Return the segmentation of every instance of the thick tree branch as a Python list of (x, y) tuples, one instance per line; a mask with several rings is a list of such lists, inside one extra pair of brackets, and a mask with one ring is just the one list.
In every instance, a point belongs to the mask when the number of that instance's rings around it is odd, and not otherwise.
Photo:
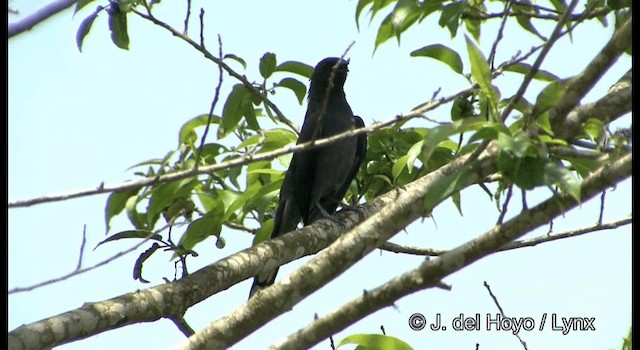
[[(454, 249), (437, 259), (426, 261), (417, 268), (397, 277), (342, 306), (335, 311), (316, 320), (308, 326), (291, 335), (283, 342), (272, 348), (278, 349), (295, 349), (308, 348), (362, 318), (384, 307), (389, 306), (402, 297), (420, 290), (432, 287), (443, 278), (480, 259), (495, 252), (506, 244), (545, 224), (550, 220), (579, 205), (577, 201), (569, 196), (558, 197), (554, 196), (533, 208), (523, 212), (501, 225), (496, 226), (486, 233)], [(610, 186), (631, 176), (632, 154), (628, 154), (610, 165), (602, 167), (583, 182), (581, 189), (582, 199), (585, 201), (599, 194)]]
[(557, 127), (561, 124), (564, 125), (564, 121), (568, 114), (579, 104), (580, 100), (584, 97), (611, 66), (616, 62), (618, 58), (631, 43), (632, 17), (630, 16), (626, 22), (618, 28), (609, 41), (580, 74), (570, 79), (564, 90), (565, 94), (558, 104), (551, 108), (549, 112), (551, 123), (553, 130), (558, 132), (559, 137), (564, 138), (568, 133), (561, 128)]
[(8, 37), (9, 39), (19, 34), (29, 30), (54, 15), (74, 5), (77, 0), (58, 0), (46, 5), (34, 13), (15, 23), (8, 24)]
[(556, 136), (560, 138), (566, 138), (570, 135), (576, 135), (582, 128), (584, 122), (590, 118), (595, 118), (600, 119), (605, 125), (623, 115), (632, 111), (632, 94), (631, 71), (628, 72), (622, 80), (618, 81), (609, 91), (607, 95), (595, 102), (577, 107), (570, 111), (562, 124), (562, 128), (557, 128), (557, 132)]

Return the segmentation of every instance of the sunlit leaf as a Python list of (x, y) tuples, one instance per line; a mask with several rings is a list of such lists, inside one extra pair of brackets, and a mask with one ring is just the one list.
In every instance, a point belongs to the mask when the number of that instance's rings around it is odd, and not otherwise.
[(401, 339), (391, 336), (380, 334), (354, 334), (345, 338), (338, 344), (338, 348), (344, 345), (351, 344), (356, 344), (358, 349), (375, 349), (398, 350), (412, 350), (412, 347)]
[(261, 57), (259, 65), (259, 70), (262, 77), (266, 79), (272, 75), (276, 68), (276, 54), (268, 52)]
[(277, 66), (274, 71), (280, 71), (288, 72), (300, 75), (309, 79), (311, 79), (313, 72), (314, 68), (311, 66), (301, 62), (297, 61), (285, 61)]
[(463, 70), (463, 64), (459, 54), (455, 51), (443, 45), (439, 44), (432, 44), (413, 51), (410, 55), (413, 57), (428, 57), (433, 58), (442, 62), (446, 64), (453, 70), (458, 74), (462, 74)]

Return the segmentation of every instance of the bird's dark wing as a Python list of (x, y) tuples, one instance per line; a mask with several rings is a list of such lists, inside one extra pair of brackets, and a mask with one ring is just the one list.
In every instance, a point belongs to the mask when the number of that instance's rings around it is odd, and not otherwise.
[[(368, 142), (367, 139), (367, 135), (364, 133), (360, 134), (356, 137), (357, 141), (356, 146), (355, 157), (353, 163), (352, 163), (350, 172), (347, 178), (340, 188), (335, 199), (340, 203), (344, 197), (351, 183), (356, 176), (365, 157)], [(362, 128), (366, 125), (358, 115), (353, 117), (356, 130), (357, 129)]]

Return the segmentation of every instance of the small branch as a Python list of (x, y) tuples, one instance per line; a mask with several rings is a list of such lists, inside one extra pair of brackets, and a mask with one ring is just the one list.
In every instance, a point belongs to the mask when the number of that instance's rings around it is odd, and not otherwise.
[[(570, 14), (567, 18), (567, 22), (582, 22), (582, 21), (599, 17), (605, 16), (611, 12), (612, 10), (606, 7), (600, 7), (592, 10), (588, 10), (578, 14)], [(508, 17), (523, 17), (557, 21), (562, 17), (556, 14), (544, 14), (532, 12), (506, 12)], [(486, 20), (496, 18), (503, 18), (505, 15), (505, 11), (501, 12), (491, 13), (466, 13), (462, 14), (461, 18), (466, 19)], [(515, 3), (519, 5), (526, 5), (523, 3)]]
[(496, 225), (501, 225), (507, 212), (509, 202), (510, 202), (512, 195), (513, 188), (513, 184), (510, 184), (508, 188), (506, 197), (505, 199), (497, 221)]
[[(196, 154), (195, 163), (195, 169), (197, 169), (199, 165), (200, 157), (209, 131), (214, 110), (218, 102), (220, 90), (223, 80), (223, 74), (222, 67), (218, 64), (219, 72), (219, 77), (217, 86), (216, 86), (213, 100), (211, 104), (207, 122), (198, 150)], [(218, 33), (219, 54), (219, 58), (221, 61), (223, 56), (222, 51), (222, 44), (221, 37)], [(201, 9), (200, 18), (202, 22), (204, 15), (204, 10)], [(204, 42), (202, 31), (201, 32), (201, 40)]]
[(17, 35), (29, 30), (54, 15), (72, 6), (76, 3), (76, 0), (58, 0), (50, 3), (18, 22), (9, 24), (8, 27), (8, 37), (9, 39)]
[[(500, 313), (503, 317), (507, 317), (498, 301), (496, 296), (493, 294), (489, 285), (486, 281), (484, 281), (484, 285), (488, 291), (491, 297), (498, 308), (500, 312)], [(519, 332), (512, 332), (516, 337), (519, 341), (525, 350), (528, 350), (526, 343), (521, 338), (518, 333)]]
[(569, 15), (575, 8), (577, 6), (578, 0), (572, 0), (565, 12), (558, 21), (548, 40), (544, 45), (540, 53), (531, 68), (525, 76), (519, 88), (514, 96), (503, 110), (501, 118), (504, 122), (526, 91), (530, 82), (538, 71), (543, 61), (548, 53), (555, 43), (560, 37), (562, 32), (562, 28), (565, 24), (569, 17)]
[[(514, 241), (495, 251), (501, 252), (528, 247), (533, 247), (542, 244), (551, 242), (562, 239), (575, 237), (590, 233), (601, 231), (615, 229), (627, 225), (632, 224), (633, 219), (632, 215), (609, 223), (599, 224), (574, 230), (566, 231), (554, 234), (547, 234), (529, 239)], [(420, 256), (440, 256), (450, 251), (440, 249), (415, 247), (398, 245), (390, 242), (385, 242), (379, 249), (396, 253), (401, 253)]]
[[(191, 0), (187, 0), (187, 10), (184, 22), (184, 26), (183, 35), (187, 36), (188, 34), (188, 28), (191, 12)], [(205, 46), (201, 43), (202, 46), (204, 47)], [(202, 27), (202, 22), (201, 24), (201, 29)]]
[(86, 243), (86, 224), (83, 226), (82, 239), (79, 254), (77, 265), (75, 271), (77, 271), (81, 269), (84, 252), (85, 247)]
[(498, 43), (503, 37), (503, 33), (508, 17), (508, 13), (510, 9), (512, 4), (512, 0), (506, 0), (505, 3), (504, 15), (501, 22), (496, 38), (493, 43), (491, 49), (488, 60), (492, 70), (494, 69), (494, 61)]
[(168, 317), (185, 336), (186, 337), (188, 337), (194, 334), (195, 332), (192, 328), (186, 321), (183, 317), (179, 318), (173, 317)]
[(601, 200), (600, 206), (599, 215), (597, 223), (598, 225), (602, 225), (603, 218), (604, 212), (605, 203), (606, 191), (603, 191), (601, 195), (600, 202)]
[(240, 81), (248, 90), (262, 101), (270, 108), (276, 112), (278, 119), (286, 124), (297, 133), (299, 133), (299, 129), (297, 125), (286, 118), (279, 108), (268, 99), (266, 95), (264, 95), (254, 87), (252, 83), (248, 81), (246, 77), (236, 72), (227, 65), (221, 60), (216, 57), (211, 53), (202, 45), (200, 45), (187, 36), (184, 35), (169, 25), (159, 20), (150, 13), (146, 14), (140, 12), (134, 9), (132, 12), (149, 21), (169, 31), (173, 35), (181, 39), (203, 54), (208, 59), (220, 66), (231, 76)]
[(77, 268), (73, 271), (67, 274), (45, 281), (30, 286), (24, 287), (19, 287), (13, 288), (8, 290), (8, 294), (11, 294), (29, 291), (65, 280), (71, 278), (98, 268), (107, 264), (129, 253), (134, 251), (147, 242), (149, 238), (156, 234), (156, 232), (152, 233), (146, 238), (141, 242), (126, 250), (120, 252), (107, 259), (100, 262), (92, 266), (82, 269)]
[(385, 251), (397, 253), (401, 253), (413, 255), (426, 256), (439, 256), (447, 252), (447, 250), (443, 250), (432, 248), (425, 248), (406, 246), (399, 245), (391, 242), (386, 242), (378, 248)]

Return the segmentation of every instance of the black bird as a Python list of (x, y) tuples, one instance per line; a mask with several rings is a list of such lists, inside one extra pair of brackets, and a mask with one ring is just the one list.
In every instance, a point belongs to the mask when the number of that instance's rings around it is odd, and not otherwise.
[[(331, 218), (344, 196), (351, 182), (356, 175), (366, 153), (367, 141), (366, 134), (361, 134), (356, 137), (346, 138), (322, 147), (295, 153), (287, 171), (280, 191), (278, 205), (275, 213), (273, 229), (270, 238), (274, 238), (296, 229), (301, 219), (305, 226), (323, 218)], [(312, 75), (308, 96), (308, 104), (304, 122), (297, 143), (301, 144), (315, 139), (325, 138), (350, 130), (363, 127), (364, 123), (360, 117), (354, 115), (346, 100), (343, 88), (348, 73), (348, 62), (338, 58), (330, 57), (319, 62)], [(255, 277), (250, 293), (250, 297), (260, 290), (273, 284), (278, 268), (260, 274)], [(326, 106), (323, 112), (322, 107), (326, 99)], [(330, 81), (333, 74), (332, 87)]]

